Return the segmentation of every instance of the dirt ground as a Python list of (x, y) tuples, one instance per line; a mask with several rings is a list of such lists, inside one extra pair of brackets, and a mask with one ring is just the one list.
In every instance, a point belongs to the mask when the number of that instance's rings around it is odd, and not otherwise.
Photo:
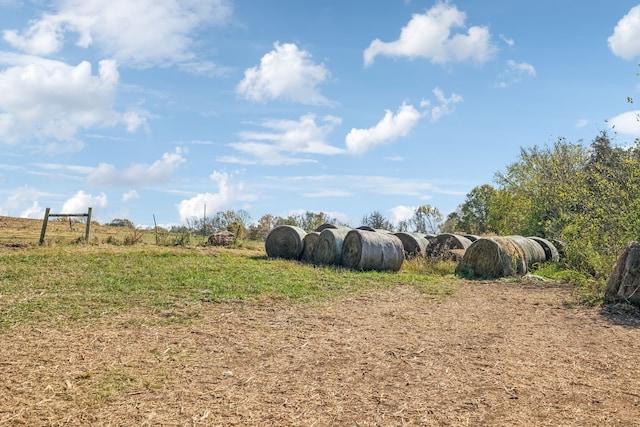
[(566, 285), (543, 283), (471, 282), (461, 285), (456, 295), (440, 298), (423, 295), (409, 287), (308, 304), (249, 302), (201, 305), (198, 309), (201, 314), (190, 323), (159, 322), (156, 315), (141, 312), (55, 329), (23, 325), (0, 332), (0, 426), (402, 426), (640, 426), (640, 316), (629, 307), (590, 308), (573, 304), (574, 299)]

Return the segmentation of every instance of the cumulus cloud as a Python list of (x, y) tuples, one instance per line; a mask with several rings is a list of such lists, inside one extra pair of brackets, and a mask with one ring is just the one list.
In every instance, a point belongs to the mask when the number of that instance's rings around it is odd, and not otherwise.
[(306, 105), (328, 105), (333, 104), (320, 93), (318, 86), (330, 77), (330, 73), (323, 64), (316, 64), (312, 61), (311, 56), (308, 52), (299, 49), (295, 44), (289, 43), (282, 44), (275, 42), (273, 50), (263, 56), (259, 66), (250, 68), (245, 71), (243, 80), (235, 87), (238, 94), (251, 101), (262, 102), (279, 99)]
[(447, 2), (441, 2), (434, 6), (424, 14), (414, 14), (408, 24), (402, 28), (399, 39), (392, 42), (384, 42), (378, 39), (374, 40), (364, 52), (364, 60), (365, 66), (370, 66), (378, 55), (397, 57), (418, 58), (428, 58), (433, 64), (444, 64), (469, 60), (481, 64), (492, 58), (497, 50), (491, 41), (491, 36), (488, 28), (477, 26), (469, 27), (466, 34), (458, 33), (452, 35), (452, 31), (457, 28), (465, 28), (466, 14)]
[(95, 46), (101, 50), (104, 56), (117, 59), (120, 63), (138, 67), (144, 67), (169, 63), (176, 63), (192, 60), (193, 54), (190, 49), (193, 41), (189, 34), (203, 25), (213, 25), (225, 23), (229, 19), (232, 10), (228, 0), (91, 0), (63, 0), (56, 2), (57, 10), (31, 22), (29, 27), (21, 31), (15, 30), (6, 30), (3, 34), (4, 40), (14, 47), (30, 54), (39, 55), (49, 55), (61, 51), (68, 34), (76, 34), (75, 45), (84, 48)]
[(341, 119), (333, 116), (326, 116), (319, 120), (314, 114), (302, 115), (299, 120), (266, 120), (260, 123), (262, 129), (258, 131), (243, 131), (239, 135), (241, 141), (227, 144), (242, 154), (238, 156), (220, 156), (219, 161), (245, 164), (288, 165), (315, 162), (315, 160), (299, 156), (304, 154), (331, 155), (343, 153), (343, 149), (330, 145), (327, 141), (327, 137), (333, 130), (335, 126), (341, 124)]
[(173, 153), (164, 153), (162, 158), (151, 164), (134, 164), (126, 169), (122, 170), (118, 170), (113, 164), (105, 163), (100, 163), (98, 167), (87, 176), (86, 184), (90, 186), (99, 186), (103, 185), (108, 186), (141, 187), (167, 182), (170, 178), (173, 172), (177, 170), (180, 165), (186, 161), (182, 155), (182, 151), (178, 146)]
[(412, 106), (403, 103), (395, 114), (389, 110), (386, 110), (385, 115), (375, 126), (365, 129), (359, 129), (353, 128), (347, 135), (345, 139), (346, 145), (348, 152), (355, 154), (363, 154), (374, 146), (386, 143), (391, 142), (400, 137), (408, 135), (413, 128), (418, 122), (422, 114)]
[(499, 88), (505, 88), (511, 85), (519, 82), (526, 78), (535, 77), (536, 75), (536, 70), (532, 65), (525, 62), (518, 63), (512, 60), (508, 60), (504, 69), (498, 77), (495, 86)]
[(87, 211), (89, 207), (96, 208), (104, 208), (107, 206), (108, 202), (106, 194), (102, 193), (98, 196), (94, 196), (90, 194), (84, 193), (84, 191), (80, 190), (72, 197), (65, 202), (62, 207), (62, 213), (83, 213)]
[(61, 62), (17, 55), (0, 55), (0, 63), (17, 63), (0, 72), (0, 140), (11, 145), (34, 139), (46, 146), (72, 150), (80, 149), (83, 145), (76, 136), (79, 130), (94, 127), (113, 126), (123, 122), (131, 132), (144, 124), (146, 119), (135, 113), (120, 114), (114, 110), (112, 105), (119, 79), (119, 75), (116, 62), (112, 60), (99, 61), (98, 75), (92, 75), (92, 65), (85, 60), (76, 66), (71, 66)]
[(43, 218), (45, 209), (39, 205), (39, 195), (38, 191), (31, 187), (27, 186), (22, 186), (14, 191), (0, 206), (0, 215), (9, 216), (17, 216), (23, 218)]
[(629, 111), (616, 116), (608, 120), (608, 123), (611, 128), (615, 129), (616, 132), (636, 137), (640, 137), (640, 110), (636, 110), (634, 111)]
[(217, 183), (218, 193), (200, 193), (190, 199), (182, 200), (178, 205), (178, 210), (181, 221), (184, 222), (193, 217), (201, 217), (206, 206), (207, 212), (215, 212), (223, 210), (237, 200), (241, 200), (245, 199), (243, 195), (243, 183), (234, 184), (230, 182), (234, 174), (229, 174), (225, 172), (219, 172), (215, 171), (210, 175), (210, 179)]
[(614, 54), (624, 59), (630, 60), (640, 55), (640, 4), (630, 9), (630, 10), (616, 25), (613, 33), (608, 39), (608, 43), (609, 47)]
[(409, 206), (400, 205), (390, 209), (392, 216), (392, 222), (397, 225), (399, 222), (408, 220), (412, 218), (417, 208)]
[(139, 199), (140, 197), (137, 191), (135, 190), (131, 190), (122, 194), (122, 201), (125, 202), (130, 200)]

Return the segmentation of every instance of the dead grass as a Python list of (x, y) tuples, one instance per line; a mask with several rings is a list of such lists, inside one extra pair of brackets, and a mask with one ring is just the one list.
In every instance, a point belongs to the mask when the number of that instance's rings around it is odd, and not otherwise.
[[(558, 282), (531, 282), (521, 279), (510, 281), (454, 282), (455, 292), (435, 296), (420, 291), (418, 286), (401, 285), (297, 303), (270, 299), (211, 303), (204, 300), (174, 306), (170, 313), (139, 306), (117, 314), (62, 323), (20, 322), (0, 330), (0, 426), (346, 426), (634, 426), (640, 418), (640, 382), (636, 371), (640, 349), (640, 317), (637, 309), (621, 304), (600, 309), (577, 304), (573, 288)], [(166, 321), (165, 317), (190, 319), (186, 322)], [(0, 251), (14, 250), (6, 244)]]
[(462, 284), (454, 297), (430, 298), (409, 287), (305, 304), (239, 302), (205, 305), (199, 320), (186, 325), (137, 321), (155, 314), (138, 312), (59, 329), (21, 325), (2, 332), (0, 426), (97, 425), (237, 426), (378, 425), (435, 425), (634, 426), (640, 415), (640, 386), (635, 369), (640, 348), (640, 321), (626, 309), (604, 312), (588, 307), (566, 308), (572, 292), (562, 285), (497, 282), (470, 282)]

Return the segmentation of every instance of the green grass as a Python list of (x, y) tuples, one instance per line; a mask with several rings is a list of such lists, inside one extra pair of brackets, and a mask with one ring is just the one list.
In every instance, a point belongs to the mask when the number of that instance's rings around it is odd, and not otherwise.
[(0, 329), (27, 322), (59, 323), (109, 316), (137, 309), (156, 314), (167, 322), (188, 322), (198, 317), (207, 304), (236, 300), (264, 299), (275, 300), (310, 301), (358, 292), (368, 289), (387, 289), (402, 285), (409, 285), (426, 294), (444, 296), (454, 293), (456, 280), (447, 266), (436, 272), (423, 261), (406, 261), (400, 272), (358, 272), (335, 267), (316, 267), (286, 260), (266, 258), (263, 252), (250, 247), (233, 249), (173, 248), (146, 245), (124, 246), (100, 245), (68, 245), (53, 247), (41, 247), (0, 252)]

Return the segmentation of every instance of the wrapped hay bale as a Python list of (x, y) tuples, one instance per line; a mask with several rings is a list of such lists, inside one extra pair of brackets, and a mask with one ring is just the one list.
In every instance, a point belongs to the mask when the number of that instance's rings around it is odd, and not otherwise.
[(307, 263), (313, 263), (313, 255), (315, 244), (317, 240), (320, 233), (316, 231), (313, 231), (306, 234), (303, 239), (303, 250), (301, 255), (300, 260)]
[(318, 232), (322, 232), (323, 230), (328, 228), (332, 229), (336, 229), (340, 227), (336, 225), (329, 223), (324, 223), (316, 228), (314, 231)]
[(470, 240), (463, 236), (455, 234), (443, 233), (435, 236), (430, 242), (427, 249), (427, 256), (432, 257), (452, 258), (451, 250), (466, 250), (472, 243)]
[(551, 262), (557, 263), (559, 260), (559, 253), (557, 249), (554, 244), (547, 240), (541, 237), (531, 236), (530, 239), (538, 243), (543, 249), (545, 253), (546, 261)]
[(304, 246), (304, 239), (306, 232), (299, 227), (288, 225), (280, 225), (271, 230), (267, 236), (265, 243), (266, 252), (269, 257), (298, 260), (302, 253)]
[(351, 230), (348, 228), (338, 228), (334, 229), (330, 228), (325, 228), (320, 234), (315, 244), (313, 256), (314, 263), (320, 265), (339, 265), (341, 261), (343, 249), (343, 242), (347, 233)]
[(417, 233), (397, 232), (393, 234), (400, 239), (403, 245), (406, 259), (408, 258), (420, 256), (424, 256), (429, 242), (423, 234)]
[(611, 274), (607, 281), (605, 292), (605, 301), (609, 303), (618, 302), (625, 302), (640, 306), (640, 243), (637, 241), (632, 241), (626, 245), (616, 261)]
[(524, 253), (527, 266), (530, 267), (534, 265), (534, 264), (543, 263), (546, 261), (546, 255), (544, 250), (540, 244), (533, 240), (529, 238), (522, 236), (516, 235), (506, 236), (513, 241), (518, 245), (520, 245)]
[(381, 233), (392, 234), (392, 232), (388, 230), (382, 229), (377, 229), (370, 226), (364, 225), (356, 228), (356, 229), (365, 231), (376, 232)]
[(471, 244), (466, 250), (456, 269), (456, 273), (465, 277), (474, 278), (491, 279), (510, 276), (525, 275), (527, 271), (527, 266), (523, 249), (512, 240), (506, 237), (497, 237), (480, 238)]
[(399, 271), (404, 261), (404, 250), (403, 245), (400, 239), (391, 233), (383, 233), (373, 232), (359, 229), (355, 229), (348, 232), (343, 242), (342, 265), (348, 268), (356, 270)]

